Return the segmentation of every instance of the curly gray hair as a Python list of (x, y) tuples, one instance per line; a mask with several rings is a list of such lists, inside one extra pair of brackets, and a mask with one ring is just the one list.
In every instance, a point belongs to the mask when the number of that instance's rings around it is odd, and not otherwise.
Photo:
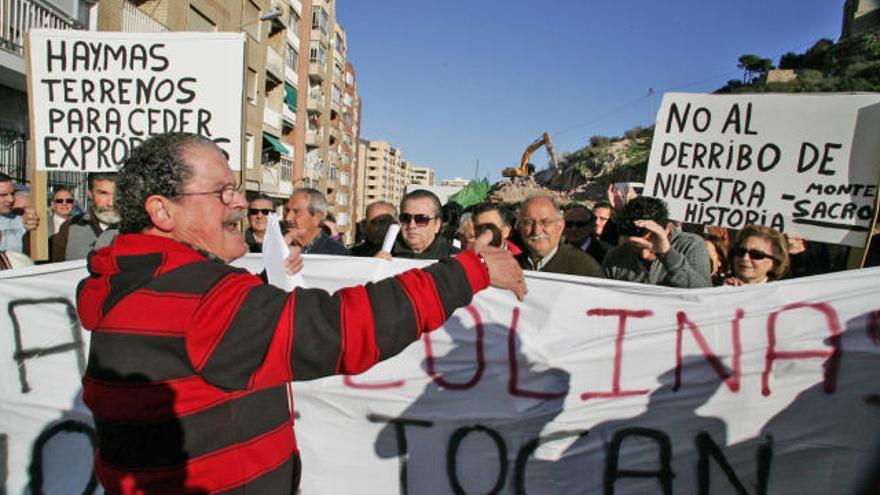
[(138, 233), (151, 226), (152, 222), (144, 208), (147, 197), (154, 195), (160, 195), (170, 198), (175, 198), (193, 175), (191, 168), (182, 158), (184, 150), (194, 146), (204, 146), (221, 150), (214, 142), (207, 138), (192, 133), (165, 133), (150, 137), (131, 152), (124, 162), (117, 179), (117, 190), (115, 205), (121, 217), (120, 233)]

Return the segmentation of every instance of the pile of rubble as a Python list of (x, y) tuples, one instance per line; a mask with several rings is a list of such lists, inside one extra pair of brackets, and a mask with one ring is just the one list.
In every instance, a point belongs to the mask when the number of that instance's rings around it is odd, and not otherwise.
[(509, 204), (517, 204), (532, 196), (545, 195), (554, 198), (558, 204), (563, 205), (574, 203), (583, 203), (589, 206), (594, 202), (605, 199), (605, 184), (593, 181), (587, 182), (581, 177), (565, 177), (566, 174), (559, 175), (538, 173), (535, 177), (527, 177), (504, 179), (494, 184), (491, 190), (489, 200)]

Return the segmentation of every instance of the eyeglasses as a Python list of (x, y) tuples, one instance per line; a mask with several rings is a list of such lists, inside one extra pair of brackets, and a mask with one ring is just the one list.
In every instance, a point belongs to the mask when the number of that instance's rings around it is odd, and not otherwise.
[(262, 216), (267, 216), (275, 210), (271, 209), (260, 209), (250, 208), (252, 209), (248, 209), (248, 215), (253, 216), (260, 214), (264, 215)]
[(582, 228), (586, 227), (590, 225), (590, 222), (582, 221), (565, 221), (565, 224), (566, 228)]
[(779, 261), (775, 257), (769, 254), (759, 250), (755, 249), (747, 249), (739, 247), (733, 250), (732, 253), (734, 257), (743, 257), (747, 254), (753, 260), (759, 261), (764, 259), (769, 258), (774, 261)]
[(53, 203), (58, 204), (73, 204), (75, 203), (75, 199), (71, 198), (67, 198), (61, 199), (63, 198), (53, 199)]
[(422, 214), (417, 214), (401, 213), (399, 216), (400, 223), (403, 225), (408, 225), (413, 220), (417, 226), (426, 226), (429, 222), (435, 218), (428, 215)]
[(214, 195), (217, 195), (224, 205), (230, 205), (235, 199), (237, 194), (243, 195), (244, 185), (227, 184), (219, 189), (214, 191), (200, 192), (178, 193), (178, 196)]
[(545, 230), (555, 224), (559, 219), (552, 219), (554, 218), (536, 220), (528, 218), (518, 220), (518, 226), (528, 230), (532, 229), (532, 227), (536, 225), (540, 227)]

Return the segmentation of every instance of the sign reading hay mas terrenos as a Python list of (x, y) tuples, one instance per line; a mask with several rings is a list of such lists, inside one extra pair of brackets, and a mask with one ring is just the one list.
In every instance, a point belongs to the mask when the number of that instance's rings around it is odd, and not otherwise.
[(800, 233), (808, 239), (863, 247), (874, 213), (880, 163), (880, 94), (752, 95), (717, 95), (669, 93), (664, 98), (657, 117), (644, 194), (666, 200), (671, 217), (685, 222), (739, 228), (748, 223), (764, 224), (783, 231)]
[(30, 73), (31, 111), (37, 169), (51, 171), (115, 171), (130, 150), (151, 135), (174, 131), (182, 131), (200, 134), (213, 140), (228, 154), (230, 167), (237, 170), (240, 164), (242, 79), (244, 41), (242, 33), (131, 33), (37, 30), (30, 32)]

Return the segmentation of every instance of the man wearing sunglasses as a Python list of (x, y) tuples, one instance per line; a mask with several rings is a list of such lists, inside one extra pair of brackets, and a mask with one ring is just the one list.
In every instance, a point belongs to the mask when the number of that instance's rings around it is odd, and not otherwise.
[[(66, 261), (85, 258), (95, 248), (99, 237), (106, 231), (114, 233), (119, 220), (119, 215), (115, 208), (116, 173), (90, 173), (87, 180), (88, 184), (87, 194), (90, 204), (88, 212), (74, 216), (62, 225), (59, 231), (54, 236), (51, 248), (50, 257), (51, 261)], [(113, 238), (105, 236), (105, 245)]]
[[(260, 277), (227, 264), (248, 251), (239, 224), (248, 205), (220, 148), (208, 138), (185, 133), (154, 135), (130, 153), (120, 171), (120, 234), (110, 247), (95, 252), (88, 261), (89, 276), (80, 283), (76, 296), (81, 324), (92, 332), (89, 361), (83, 383), (83, 400), (92, 411), (97, 427), (95, 474), (108, 493), (296, 493), (300, 471), (288, 382), (339, 374), (357, 374), (398, 353), (427, 332), (439, 327), (458, 309), (470, 304), (473, 294), (491, 285), (513, 291), (520, 300), (526, 295), (523, 274), (510, 254), (480, 241), (474, 250), (367, 285), (341, 289), (332, 295), (321, 289), (299, 288), (290, 293), (264, 283)], [(298, 246), (285, 261), (290, 273), (303, 267)]]
[(711, 262), (707, 247), (700, 236), (682, 231), (669, 220), (667, 207), (661, 199), (640, 196), (631, 200), (625, 205), (620, 225), (620, 245), (608, 252), (603, 263), (606, 272), (610, 278), (633, 282), (684, 288), (711, 287)]
[(245, 232), (245, 240), (251, 253), (261, 253), (263, 241), (268, 224), (268, 215), (275, 211), (273, 201), (268, 196), (262, 195), (254, 199), (249, 204), (247, 217), (249, 225)]
[(62, 186), (54, 189), (50, 207), (50, 211), (49, 232), (50, 236), (58, 233), (62, 225), (73, 216), (73, 212), (76, 205), (76, 201), (72, 193), (68, 188)]
[(401, 232), (392, 250), (392, 255), (396, 257), (420, 259), (440, 259), (460, 252), (443, 236), (439, 235), (442, 224), (442, 213), (439, 198), (431, 192), (426, 190), (416, 190), (409, 193), (401, 200), (399, 220), (401, 228)]
[(565, 227), (564, 234), (567, 243), (572, 246), (588, 254), (601, 263), (607, 252), (612, 246), (600, 240), (598, 236), (594, 234), (595, 222), (595, 217), (592, 211), (582, 205), (577, 205), (567, 209), (564, 214)]

